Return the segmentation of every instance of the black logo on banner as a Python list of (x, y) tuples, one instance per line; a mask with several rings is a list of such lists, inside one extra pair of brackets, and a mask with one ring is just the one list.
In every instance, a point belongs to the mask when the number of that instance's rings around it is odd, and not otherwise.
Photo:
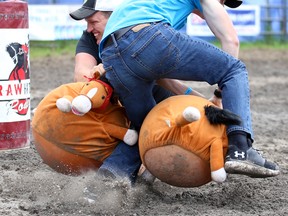
[[(30, 79), (29, 65), (28, 60), (29, 48), (28, 44), (22, 44), (15, 42), (14, 43), (10, 43), (6, 48), (6, 50), (13, 61), (15, 65), (15, 66), (12, 70), (8, 78), (9, 81), (17, 80), (19, 83), (18, 85), (14, 85), (14, 91), (18, 91), (18, 93), (21, 93), (21, 91), (29, 91), (29, 86), (26, 84), (21, 83), (21, 79), (22, 80)], [(20, 115), (26, 115), (29, 109), (29, 100), (31, 99), (15, 99), (17, 100), (12, 100), (7, 104), (11, 110), (12, 109), (14, 110), (13, 111)], [(13, 87), (9, 86), (7, 91), (9, 94), (9, 89), (12, 93), (12, 88)]]

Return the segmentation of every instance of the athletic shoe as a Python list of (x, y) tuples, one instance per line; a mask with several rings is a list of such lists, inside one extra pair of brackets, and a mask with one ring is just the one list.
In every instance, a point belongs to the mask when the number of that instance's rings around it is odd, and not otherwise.
[(227, 173), (234, 174), (241, 174), (249, 176), (255, 178), (260, 178), (271, 177), (276, 176), (280, 174), (280, 171), (278, 165), (272, 162), (266, 160), (258, 151), (251, 147), (247, 150), (241, 150), (237, 148), (237, 147), (233, 145), (234, 146), (229, 146), (225, 162), (225, 169)]

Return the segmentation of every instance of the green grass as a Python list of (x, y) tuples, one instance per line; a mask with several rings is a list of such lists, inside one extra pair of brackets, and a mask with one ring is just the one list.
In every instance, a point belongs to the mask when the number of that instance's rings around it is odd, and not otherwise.
[(71, 55), (73, 56), (75, 54), (75, 50), (77, 42), (77, 40), (64, 40), (60, 41), (30, 41), (30, 59), (40, 58), (45, 57), (52, 56)]
[[(246, 50), (258, 48), (259, 49), (272, 49), (281, 50), (288, 49), (288, 41), (284, 42), (282, 42), (278, 40), (275, 40), (271, 41), (264, 41), (246, 42), (241, 42), (240, 46), (240, 50)], [(220, 43), (218, 42), (212, 42), (218, 47), (220, 47)]]
[[(30, 41), (30, 59), (40, 58), (44, 57), (53, 56), (70, 55), (72, 56), (75, 54), (75, 50), (77, 42), (77, 40), (65, 40), (61, 41)], [(263, 41), (251, 42), (242, 42), (241, 45), (241, 49), (243, 50), (259, 48), (272, 49), (288, 49), (288, 41), (284, 42), (279, 41), (275, 40), (276, 41), (271, 41), (267, 42)], [(219, 43), (216, 42), (215, 45), (219, 47)]]
[(251, 43), (245, 42), (246, 43), (241, 43), (241, 49), (255, 49), (255, 47), (258, 48), (276, 49), (282, 50), (284, 49), (288, 49), (288, 41), (284, 42), (278, 41), (272, 41), (268, 42), (259, 41)]

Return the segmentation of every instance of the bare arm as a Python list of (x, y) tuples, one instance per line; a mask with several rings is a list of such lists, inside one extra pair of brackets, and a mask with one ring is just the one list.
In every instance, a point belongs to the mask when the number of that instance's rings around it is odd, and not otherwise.
[(74, 81), (77, 82), (83, 81), (87, 81), (87, 80), (84, 76), (90, 77), (92, 68), (97, 65), (97, 61), (96, 60), (92, 55), (85, 53), (77, 53), (75, 57), (75, 64), (74, 77)]
[[(177, 95), (180, 95), (185, 94), (185, 93), (189, 87), (182, 82), (178, 80), (172, 79), (161, 79), (156, 82), (161, 86)], [(198, 92), (193, 89), (189, 94), (192, 95), (199, 96), (205, 98), (205, 96)]]
[[(226, 10), (223, 5), (223, 0), (209, 0), (201, 0), (201, 5), (203, 10), (203, 14), (199, 13), (199, 11), (192, 11), (196, 14), (205, 19), (210, 29), (213, 33), (218, 39), (220, 41), (222, 50), (223, 50), (238, 59), (239, 54), (239, 50), (240, 44), (237, 33), (229, 16)], [(222, 102), (221, 98), (217, 98), (214, 94), (209, 100), (216, 105), (222, 108)], [(218, 88), (219, 92), (222, 90)]]
[[(172, 92), (177, 95), (182, 95), (186, 93), (189, 88), (189, 87), (179, 80), (171, 79), (159, 79), (161, 80), (157, 80), (157, 83), (164, 88)], [(222, 108), (222, 100), (214, 95), (208, 100), (210, 101), (217, 106), (221, 108)], [(199, 96), (200, 97), (205, 98), (205, 96), (191, 88), (188, 92), (189, 95)], [(191, 90), (193, 91), (190, 91)]]
[(238, 58), (239, 52), (239, 47), (240, 45), (237, 33), (229, 16), (226, 10), (221, 3), (220, 4), (218, 0), (201, 0), (201, 4), (203, 9), (203, 15), (209, 27), (215, 36), (217, 37), (221, 44), (221, 47), (223, 50), (236, 58)]

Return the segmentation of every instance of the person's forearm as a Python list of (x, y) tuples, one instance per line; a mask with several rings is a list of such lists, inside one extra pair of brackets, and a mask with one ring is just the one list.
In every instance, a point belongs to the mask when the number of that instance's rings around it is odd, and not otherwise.
[(94, 57), (88, 54), (84, 53), (80, 53), (75, 56), (75, 62), (74, 77), (74, 81), (76, 82), (87, 81), (87, 78), (84, 77), (90, 77), (91, 75), (91, 71), (93, 68), (93, 67), (97, 65), (97, 62)]
[(190, 87), (189, 87), (182, 82), (178, 80), (170, 79), (160, 79), (162, 80), (157, 80), (157, 83), (163, 87), (164, 88), (168, 90), (177, 95), (181, 95), (186, 94), (198, 96), (205, 98), (205, 96), (195, 90)]
[(239, 50), (240, 44), (239, 39), (234, 37), (229, 40), (228, 38), (222, 39), (222, 41), (220, 41), (221, 45), (221, 49), (233, 56), (233, 57), (238, 58), (239, 54)]
[[(157, 83), (166, 89), (177, 95), (192, 95), (204, 98), (206, 97), (202, 94), (189, 87), (182, 82), (178, 80), (172, 79), (159, 79), (161, 80), (157, 80)], [(222, 99), (221, 90), (219, 89), (217, 89), (209, 100), (209, 101), (220, 108), (222, 108)]]
[(89, 67), (81, 66), (77, 66), (79, 67), (75, 67), (74, 76), (74, 81), (77, 82), (83, 82), (87, 81), (87, 80), (86, 76), (87, 78), (90, 74), (90, 72), (91, 68)]
[(206, 21), (210, 29), (213, 33), (219, 40), (220, 41), (222, 50), (235, 57), (236, 58), (238, 58), (240, 44), (237, 33), (234, 27), (230, 17), (225, 8), (217, 1), (206, 0), (202, 0), (201, 5), (203, 9), (203, 13), (204, 17), (203, 17)]

